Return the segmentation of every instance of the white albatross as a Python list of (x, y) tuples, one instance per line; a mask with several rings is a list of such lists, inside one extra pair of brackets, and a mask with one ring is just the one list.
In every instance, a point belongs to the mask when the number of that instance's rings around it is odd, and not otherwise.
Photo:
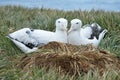
[(60, 19), (57, 19), (55, 23), (56, 27), (56, 31), (55, 32), (47, 31), (43, 30), (35, 29), (31, 32), (30, 33), (29, 35), (34, 39), (38, 41), (40, 44), (41, 42), (47, 44), (48, 42), (55, 41), (60, 42), (67, 43), (67, 24), (68, 24), (67, 20), (63, 18), (58, 18)]
[(56, 26), (56, 31), (54, 32), (42, 30), (36, 29), (24, 28), (14, 32), (8, 35), (8, 38), (12, 40), (15, 45), (19, 47), (24, 53), (29, 53), (33, 52), (37, 50), (39, 46), (42, 46), (52, 41), (67, 43), (67, 20), (63, 18), (58, 18), (60, 19), (57, 19), (55, 24)]
[[(93, 39), (89, 39), (87, 35), (86, 37), (83, 33), (82, 35), (81, 31), (82, 21), (78, 19), (75, 19), (71, 20), (71, 26), (69, 31), (68, 32), (68, 42), (69, 44), (78, 45), (84, 45), (91, 44), (95, 47), (99, 47), (98, 46), (100, 42), (103, 38), (105, 34), (107, 31), (106, 29), (102, 31), (99, 35), (99, 36), (98, 40), (94, 35), (94, 38)], [(89, 30), (89, 29), (88, 28), (88, 30)]]
[(34, 39), (29, 36), (29, 32), (32, 30), (29, 28), (24, 28), (22, 29), (21, 29), (9, 34), (7, 37), (11, 40), (12, 40), (12, 41), (19, 49), (20, 47), (20, 51), (21, 50), (25, 53), (29, 53), (37, 50), (37, 48), (38, 42)]

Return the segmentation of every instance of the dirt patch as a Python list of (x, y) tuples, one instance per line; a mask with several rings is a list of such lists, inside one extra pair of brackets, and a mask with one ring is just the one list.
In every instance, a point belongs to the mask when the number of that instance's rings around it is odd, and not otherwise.
[(39, 48), (41, 49), (37, 52), (28, 56), (29, 55), (24, 56), (19, 62), (17, 66), (20, 68), (25, 69), (30, 69), (30, 67), (37, 66), (39, 68), (47, 67), (46, 68), (46, 70), (48, 70), (54, 67), (58, 72), (73, 75), (78, 75), (86, 73), (90, 70), (94, 71), (97, 70), (99, 71), (100, 75), (102, 75), (104, 71), (108, 70), (108, 69), (112, 70), (116, 70), (120, 72), (120, 58), (119, 58), (116, 56), (106, 52), (107, 51), (105, 51), (98, 49), (95, 48), (90, 45), (84, 46), (75, 46), (68, 44), (59, 43), (55, 42), (51, 42), (46, 45), (42, 47)]

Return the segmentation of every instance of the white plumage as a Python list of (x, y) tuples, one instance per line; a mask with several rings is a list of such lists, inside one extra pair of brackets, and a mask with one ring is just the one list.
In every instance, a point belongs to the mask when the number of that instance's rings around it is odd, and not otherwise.
[[(75, 45), (84, 45), (91, 44), (96, 47), (98, 47), (98, 46), (100, 42), (103, 38), (105, 34), (107, 31), (106, 29), (102, 31), (99, 35), (99, 36), (98, 40), (94, 35), (94, 38), (92, 39), (87, 38), (90, 36), (86, 35), (88, 36), (84, 35), (84, 30), (83, 33), (81, 31), (82, 21), (78, 19), (73, 19), (71, 22), (71, 26), (69, 31), (68, 32), (68, 43)], [(91, 30), (89, 33), (91, 34)], [(88, 28), (86, 31), (89, 30)]]
[(29, 32), (31, 32), (31, 29), (29, 28), (25, 28), (21, 29), (9, 34), (8, 36), (10, 39), (14, 39), (15, 40), (25, 44), (32, 43), (35, 45), (39, 44), (38, 43), (36, 40), (30, 37)]
[(36, 40), (40, 43), (42, 42), (43, 43), (47, 44), (49, 42), (54, 41), (67, 43), (67, 20), (63, 18), (59, 18), (61, 19), (57, 19), (56, 22), (56, 30), (57, 31), (53, 32), (42, 30), (40, 30), (36, 29), (30, 33), (30, 36)]
[[(15, 43), (15, 44), (19, 49), (22, 50), (24, 53), (30, 53), (36, 51), (39, 48), (34, 46), (30, 48), (30, 46), (28, 44), (24, 44), (16, 40), (13, 39), (11, 39), (13, 41), (13, 43)], [(28, 45), (28, 46), (25, 45)], [(28, 46), (29, 46), (29, 47)]]
[(21, 29), (9, 34), (7, 37), (11, 40), (12, 40), (13, 43), (25, 53), (29, 53), (37, 50), (37, 48), (38, 42), (34, 39), (29, 36), (29, 32), (32, 30), (29, 28), (24, 28), (22, 29)]
[(89, 39), (91, 37), (92, 31), (91, 25), (87, 24), (88, 25), (83, 26), (83, 28), (81, 28), (80, 35), (82, 35), (87, 38)]
[(8, 38), (12, 40), (24, 53), (29, 53), (35, 51), (36, 51), (39, 46), (43, 46), (43, 45), (48, 43), (49, 42), (54, 41), (67, 43), (67, 20), (63, 18), (59, 18), (61, 19), (57, 19), (56, 22), (56, 30), (57, 31), (53, 32), (42, 30), (36, 29), (24, 28), (14, 32), (8, 35)]

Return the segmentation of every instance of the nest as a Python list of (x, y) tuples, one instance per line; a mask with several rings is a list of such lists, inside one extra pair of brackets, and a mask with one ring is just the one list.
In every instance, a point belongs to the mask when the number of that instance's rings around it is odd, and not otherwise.
[(98, 70), (101, 76), (106, 70), (110, 69), (118, 71), (120, 70), (120, 58), (117, 57), (117, 56), (110, 54), (105, 51), (98, 49), (95, 48), (90, 45), (84, 46), (74, 46), (69, 44), (65, 44), (56, 42), (51, 42), (46, 45), (42, 47), (40, 47), (39, 51), (35, 53), (30, 55), (26, 55), (23, 57), (22, 57), (17, 66), (20, 68), (25, 69), (29, 69), (34, 66), (40, 68), (40, 69), (44, 67), (45, 67), (47, 71), (52, 68), (53, 68), (57, 71), (61, 73), (63, 73), (73, 75), (78, 75), (86, 73), (91, 70), (94, 72), (94, 71)]

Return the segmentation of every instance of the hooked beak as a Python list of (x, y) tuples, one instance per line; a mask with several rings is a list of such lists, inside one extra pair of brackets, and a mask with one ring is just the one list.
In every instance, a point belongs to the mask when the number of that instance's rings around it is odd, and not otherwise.
[(70, 30), (69, 28), (68, 34), (73, 31), (73, 26), (71, 24)]
[(66, 31), (67, 33), (67, 29), (65, 24), (62, 24), (62, 31)]

